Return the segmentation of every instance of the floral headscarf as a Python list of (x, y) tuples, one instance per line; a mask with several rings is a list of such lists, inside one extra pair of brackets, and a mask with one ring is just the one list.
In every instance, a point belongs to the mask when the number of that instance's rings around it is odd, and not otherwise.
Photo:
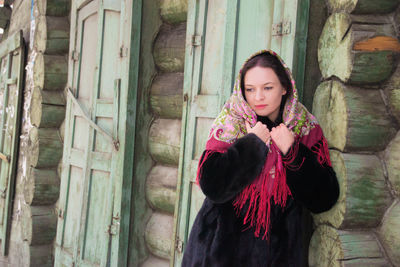
[(282, 64), (291, 83), (292, 89), (291, 94), (287, 97), (282, 116), (283, 123), (295, 134), (295, 143), (287, 157), (283, 160), (280, 151), (272, 139), (268, 145), (269, 151), (261, 174), (236, 197), (233, 203), (238, 215), (242, 209), (246, 209), (243, 223), (255, 228), (255, 236), (259, 236), (261, 231), (264, 230), (263, 238), (268, 238), (268, 233), (271, 201), (285, 208), (287, 199), (292, 194), (286, 183), (286, 168), (298, 168), (301, 166), (291, 166), (290, 164), (296, 156), (299, 142), (303, 143), (318, 155), (318, 160), (320, 164), (326, 163), (330, 165), (329, 153), (326, 141), (320, 128), (315, 118), (298, 100), (298, 95), (293, 77), (288, 67), (276, 53), (270, 50), (263, 50), (254, 54), (246, 60), (241, 69), (235, 83), (233, 92), (230, 98), (225, 104), (222, 110), (213, 123), (210, 132), (206, 145), (206, 149), (200, 162), (197, 175), (197, 182), (200, 178), (202, 165), (211, 154), (217, 152), (223, 153), (238, 139), (247, 134), (245, 123), (246, 120), (252, 127), (257, 123), (257, 115), (244, 98), (240, 86), (241, 76), (243, 67), (248, 61), (256, 56), (264, 53), (268, 53), (276, 57)]

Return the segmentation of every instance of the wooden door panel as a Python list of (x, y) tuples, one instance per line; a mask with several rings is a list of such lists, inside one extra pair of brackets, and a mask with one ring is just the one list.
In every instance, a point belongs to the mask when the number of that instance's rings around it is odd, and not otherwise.
[(236, 46), (237, 44), (236, 52), (235, 76), (239, 72), (240, 68), (245, 60), (253, 53), (262, 49), (266, 49), (270, 48), (271, 38), (272, 19), (274, 12), (275, 5), (279, 5), (279, 2), (285, 2), (281, 0), (276, 1), (270, 0), (266, 0), (262, 1), (258, 0), (251, 0), (244, 3), (243, 1), (239, 1), (239, 5), (237, 33)]
[(18, 32), (1, 41), (0, 48), (0, 253), (5, 256), (8, 252), (9, 234), (11, 223), (12, 206), (16, 174), (16, 168), (18, 153), (20, 116), (21, 106), (23, 94), (22, 89), (24, 53), (22, 34)]
[[(74, 255), (76, 252), (76, 246), (78, 241), (78, 237), (77, 233), (79, 233), (81, 211), (82, 205), (80, 204), (82, 200), (83, 181), (75, 177), (84, 177), (84, 172), (83, 168), (78, 167), (71, 164), (69, 168), (68, 189), (65, 209), (68, 213), (63, 222), (63, 231), (61, 243), (63, 248), (63, 250), (67, 251), (70, 255)], [(80, 159), (81, 163), (83, 161)]]
[[(120, 165), (124, 151), (120, 149), (118, 140), (120, 121), (120, 94), (125, 95), (127, 76), (122, 77), (122, 69), (126, 64), (128, 57), (128, 47), (121, 45), (126, 38), (120, 34), (126, 27), (121, 16), (121, 11), (126, 1), (104, 1), (97, 1), (85, 2), (83, 6), (74, 6), (72, 16), (77, 18), (75, 30), (76, 34), (72, 41), (76, 39), (71, 70), (69, 98), (67, 110), (66, 141), (64, 148), (64, 156), (65, 165), (70, 165), (70, 169), (79, 167), (79, 173), (64, 171), (63, 175), (69, 178), (62, 187), (68, 196), (72, 186), (79, 187), (80, 198), (73, 199), (64, 197), (62, 203), (65, 207), (65, 217), (72, 216), (71, 221), (80, 223), (77, 229), (71, 227), (70, 234), (77, 237), (71, 241), (72, 249), (71, 257), (73, 262), (80, 266), (104, 266), (110, 262), (120, 260), (119, 243), (119, 224), (121, 204), (120, 195), (123, 176), (121, 171), (116, 166)], [(56, 263), (62, 265), (62, 257), (66, 258), (62, 241), (57, 250)], [(68, 219), (64, 219), (64, 228), (59, 227), (57, 235), (57, 245), (68, 228)], [(70, 205), (80, 205), (76, 212), (70, 211)]]

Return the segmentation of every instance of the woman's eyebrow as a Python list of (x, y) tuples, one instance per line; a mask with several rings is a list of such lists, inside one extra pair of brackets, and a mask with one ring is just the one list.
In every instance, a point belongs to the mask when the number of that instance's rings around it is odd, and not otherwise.
[[(273, 82), (272, 82), (267, 82), (262, 85), (273, 84)], [(253, 87), (252, 86), (254, 85), (249, 84), (245, 84), (245, 86)]]

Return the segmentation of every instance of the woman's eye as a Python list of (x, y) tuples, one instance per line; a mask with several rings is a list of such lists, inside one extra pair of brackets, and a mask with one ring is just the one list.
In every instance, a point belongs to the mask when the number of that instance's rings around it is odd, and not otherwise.
[(253, 90), (253, 88), (246, 88), (245, 90), (248, 92), (252, 92)]
[(265, 90), (270, 90), (274, 87), (264, 87)]

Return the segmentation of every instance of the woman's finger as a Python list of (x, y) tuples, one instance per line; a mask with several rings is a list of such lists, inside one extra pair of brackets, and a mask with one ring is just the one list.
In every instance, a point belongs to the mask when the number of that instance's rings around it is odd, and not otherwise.
[(248, 132), (252, 129), (251, 128), (250, 124), (246, 121), (245, 120), (245, 124), (247, 132)]

